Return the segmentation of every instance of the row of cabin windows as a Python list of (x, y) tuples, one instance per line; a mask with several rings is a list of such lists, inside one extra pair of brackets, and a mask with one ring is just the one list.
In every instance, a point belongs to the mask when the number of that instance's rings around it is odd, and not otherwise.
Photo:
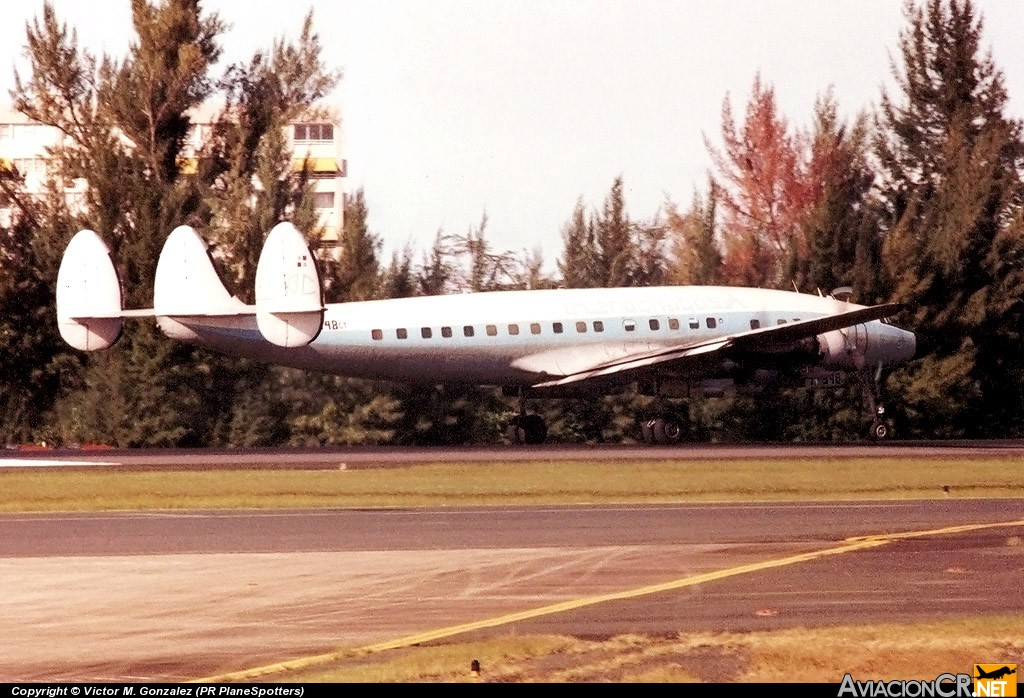
[[(434, 327), (420, 327), (420, 336), (426, 340), (434, 336)], [(714, 317), (706, 317), (705, 322), (707, 329), (715, 329), (722, 320)], [(518, 336), (521, 330), (518, 323), (507, 324), (507, 333), (511, 336)], [(565, 330), (565, 324), (561, 322), (552, 322), (551, 327), (553, 334), (562, 334)], [(661, 321), (655, 317), (648, 320), (649, 330), (656, 331), (661, 330)], [(530, 334), (537, 335), (542, 333), (542, 324), (535, 322), (528, 325)], [(497, 336), (499, 326), (491, 324), (484, 326), (486, 336)], [(408, 328), (396, 328), (395, 333), (396, 338), (402, 340), (407, 339), (409, 335)], [(668, 318), (667, 323), (668, 330), (680, 330), (680, 321), (675, 318)], [(584, 321), (576, 321), (575, 326), (577, 333), (588, 333), (588, 323)], [(623, 320), (623, 329), (628, 332), (635, 331), (637, 326), (634, 320)], [(464, 337), (474, 337), (477, 329), (472, 325), (464, 325), (463, 330)], [(599, 319), (590, 324), (594, 332), (603, 332), (605, 328), (604, 322)], [(453, 337), (453, 329), (449, 326), (441, 326), (440, 337), (449, 338)], [(372, 340), (383, 340), (385, 332), (381, 329), (372, 329), (371, 334)], [(688, 325), (690, 329), (699, 329), (700, 323), (697, 318), (689, 318)], [(751, 327), (755, 328), (756, 320), (751, 320)]]

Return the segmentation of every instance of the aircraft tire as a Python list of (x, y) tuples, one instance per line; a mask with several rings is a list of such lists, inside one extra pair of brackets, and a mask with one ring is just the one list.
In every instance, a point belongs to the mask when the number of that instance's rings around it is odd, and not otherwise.
[(521, 430), (523, 434), (523, 443), (532, 445), (541, 444), (546, 440), (547, 434), (547, 428), (543, 419), (538, 415), (526, 415), (522, 420)]
[(871, 427), (870, 434), (873, 439), (880, 441), (886, 439), (890, 433), (887, 424), (882, 421), (875, 421)]
[(683, 438), (683, 427), (681, 421), (673, 415), (666, 415), (657, 419), (653, 420), (652, 431), (655, 442), (660, 445), (672, 445), (680, 443)]

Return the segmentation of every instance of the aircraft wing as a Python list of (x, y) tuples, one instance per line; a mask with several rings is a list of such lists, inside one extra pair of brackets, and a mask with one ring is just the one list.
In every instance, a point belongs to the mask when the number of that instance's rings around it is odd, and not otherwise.
[(681, 370), (695, 369), (718, 359), (727, 351), (759, 352), (767, 355), (783, 351), (797, 341), (817, 335), (890, 316), (902, 309), (902, 304), (891, 303), (867, 307), (812, 319), (755, 329), (746, 332), (634, 354), (601, 363), (556, 379), (535, 384), (533, 388), (549, 388), (581, 383), (585, 381), (657, 368)]

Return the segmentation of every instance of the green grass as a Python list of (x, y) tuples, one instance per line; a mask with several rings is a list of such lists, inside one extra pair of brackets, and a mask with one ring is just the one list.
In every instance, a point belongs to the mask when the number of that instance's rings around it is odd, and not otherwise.
[(345, 507), (394, 507), (515, 504), (634, 503), (712, 501), (927, 498), (932, 497), (1024, 497), (1024, 461), (1016, 458), (966, 458), (932, 459), (829, 459), (578, 462), (524, 462), (429, 464), (383, 469), (179, 471), (83, 470), (12, 470), (0, 472), (0, 511), (29, 511)]

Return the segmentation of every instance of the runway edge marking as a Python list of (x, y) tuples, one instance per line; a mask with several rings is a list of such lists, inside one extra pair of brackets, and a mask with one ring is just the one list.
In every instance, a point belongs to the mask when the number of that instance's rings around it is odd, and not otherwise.
[(217, 683), (260, 678), (265, 676), (310, 668), (315, 666), (356, 656), (403, 648), (471, 632), (608, 602), (634, 598), (770, 569), (778, 568), (841, 554), (879, 547), (902, 540), (938, 535), (962, 533), (1001, 527), (1024, 526), (1024, 518), (1019, 520), (978, 524), (968, 524), (925, 530), (856, 536), (845, 539), (842, 544), (827, 548), (690, 576), (662, 583), (616, 592), (570, 600), (523, 611), (406, 636), (398, 639), (286, 661), (260, 667), (192, 680), (197, 683)]

